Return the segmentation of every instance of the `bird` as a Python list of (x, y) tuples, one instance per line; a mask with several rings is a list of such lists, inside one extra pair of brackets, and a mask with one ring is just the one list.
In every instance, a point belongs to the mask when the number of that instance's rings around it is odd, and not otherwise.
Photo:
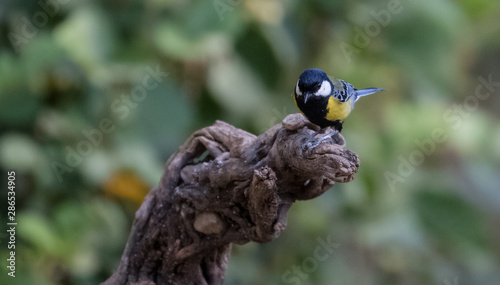
[[(324, 140), (333, 136), (342, 131), (344, 121), (352, 111), (359, 98), (386, 90), (384, 89), (374, 88), (356, 89), (349, 83), (343, 80), (335, 78), (329, 78), (323, 70), (315, 68), (311, 68), (304, 71), (300, 76), (294, 90), (293, 97), (296, 105), (302, 114), (312, 123), (320, 127), (320, 131), (314, 133), (310, 139), (302, 145), (301, 154), (305, 150), (309, 151), (316, 147)], [(326, 127), (331, 127), (332, 131), (318, 138), (315, 137), (328, 128)]]

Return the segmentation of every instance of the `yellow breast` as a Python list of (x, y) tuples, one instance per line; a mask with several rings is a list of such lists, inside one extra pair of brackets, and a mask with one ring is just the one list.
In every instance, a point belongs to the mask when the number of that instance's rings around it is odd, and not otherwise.
[(332, 121), (337, 120), (343, 121), (350, 113), (352, 109), (352, 101), (350, 98), (348, 101), (344, 102), (343, 103), (339, 101), (332, 96), (329, 99), (327, 107), (327, 114), (325, 118)]
[(306, 116), (299, 107), (296, 100), (295, 95), (294, 97), (292, 93), (292, 96), (294, 100), (295, 104), (303, 116), (304, 114), (305, 118)]

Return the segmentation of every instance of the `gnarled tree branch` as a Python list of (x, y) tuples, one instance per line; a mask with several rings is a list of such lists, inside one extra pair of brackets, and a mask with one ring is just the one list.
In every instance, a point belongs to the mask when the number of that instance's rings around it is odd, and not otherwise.
[(123, 284), (222, 284), (232, 243), (242, 244), (252, 241), (262, 243), (272, 241), (286, 226), (287, 213), (293, 201), (312, 199), (322, 194), (336, 182), (350, 182), (360, 166), (357, 154), (345, 149), (345, 139), (339, 133), (308, 153), (300, 154), (301, 146), (318, 127), (312, 124), (300, 114), (286, 116), (282, 123), (273, 127), (258, 137), (220, 121), (211, 126), (196, 131), (169, 159), (159, 185), (148, 194), (136, 214), (131, 234), (117, 270), (104, 284), (108, 285)]

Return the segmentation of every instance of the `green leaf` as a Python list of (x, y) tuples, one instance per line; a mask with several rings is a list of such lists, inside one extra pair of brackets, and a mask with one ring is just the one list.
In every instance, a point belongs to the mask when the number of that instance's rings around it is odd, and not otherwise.
[(38, 214), (25, 212), (18, 215), (18, 222), (17, 233), (21, 239), (25, 240), (35, 247), (39, 251), (44, 255), (55, 256), (60, 256), (64, 251), (63, 241), (59, 236), (53, 224), (46, 218)]
[(470, 245), (484, 246), (485, 238), (484, 226), (480, 213), (474, 208), (456, 196), (444, 193), (424, 191), (426, 192), (419, 192), (415, 195), (414, 200), (421, 223), (431, 236), (442, 246), (454, 246), (457, 250), (461, 243), (466, 243)]

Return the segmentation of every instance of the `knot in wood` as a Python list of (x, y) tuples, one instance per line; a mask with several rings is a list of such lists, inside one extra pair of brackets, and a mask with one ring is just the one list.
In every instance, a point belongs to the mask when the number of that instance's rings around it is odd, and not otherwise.
[(217, 234), (221, 233), (224, 228), (224, 224), (223, 222), (217, 213), (209, 212), (201, 212), (196, 215), (194, 222), (194, 227), (196, 231), (206, 234)]

